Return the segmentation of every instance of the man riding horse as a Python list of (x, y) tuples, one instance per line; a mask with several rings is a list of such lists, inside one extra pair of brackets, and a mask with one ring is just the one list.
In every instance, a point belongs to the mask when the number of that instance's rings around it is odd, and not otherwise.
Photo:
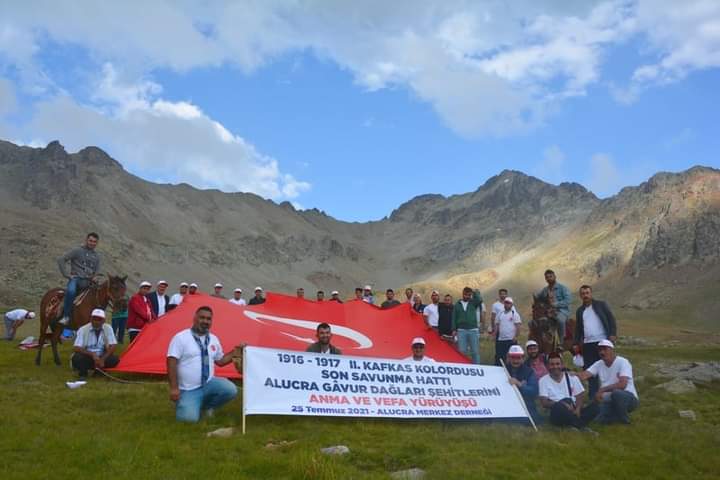
[[(96, 250), (99, 239), (99, 234), (92, 232), (86, 235), (85, 244), (71, 250), (57, 260), (58, 266), (61, 273), (68, 281), (64, 297), (63, 317), (59, 323), (63, 325), (68, 325), (72, 316), (73, 303), (76, 296), (79, 292), (89, 287), (93, 279), (100, 272), (100, 257)], [(66, 266), (69, 261), (70, 265), (70, 273), (67, 272)]]
[(548, 319), (553, 322), (557, 329), (558, 342), (561, 344), (565, 338), (567, 322), (570, 316), (570, 305), (572, 301), (572, 297), (569, 289), (565, 286), (557, 282), (556, 276), (554, 271), (547, 269), (544, 274), (547, 285), (536, 295), (537, 299), (550, 306), (547, 312)]

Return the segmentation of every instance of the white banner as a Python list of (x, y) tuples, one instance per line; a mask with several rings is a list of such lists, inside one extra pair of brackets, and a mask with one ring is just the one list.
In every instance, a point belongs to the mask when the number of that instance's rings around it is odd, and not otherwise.
[(243, 406), (245, 415), (261, 414), (409, 418), (527, 418), (526, 410), (518, 394), (509, 383), (503, 367), (449, 363), (433, 363), (319, 354), (253, 347), (246, 347), (243, 383)]

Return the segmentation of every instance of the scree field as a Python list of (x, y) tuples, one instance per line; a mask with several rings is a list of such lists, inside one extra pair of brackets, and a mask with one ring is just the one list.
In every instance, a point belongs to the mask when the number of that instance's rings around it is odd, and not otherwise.
[[(62, 366), (52, 364), (50, 349), (45, 350), (44, 364), (38, 368), (33, 363), (35, 352), (17, 350), (15, 342), (1, 342), (0, 367), (4, 384), (0, 390), (0, 469), (3, 479), (67, 478), (180, 479), (208, 478), (229, 479), (373, 479), (390, 478), (391, 473), (412, 468), (424, 469), (428, 479), (491, 478), (495, 479), (562, 478), (662, 478), (717, 479), (720, 471), (720, 384), (701, 385), (695, 392), (676, 396), (654, 386), (667, 380), (656, 377), (653, 362), (711, 361), (720, 358), (720, 347), (705, 343), (618, 347), (618, 353), (633, 360), (641, 402), (630, 426), (595, 427), (600, 436), (543, 427), (536, 433), (531, 428), (517, 425), (420, 420), (404, 421), (307, 417), (248, 417), (246, 435), (240, 434), (241, 404), (239, 399), (195, 425), (176, 424), (164, 379), (123, 375), (127, 379), (149, 382), (145, 384), (124, 384), (92, 376), (85, 387), (70, 391), (64, 383), (75, 378), (68, 366), (70, 345), (61, 346)], [(351, 452), (343, 456), (325, 456), (319, 449), (335, 445), (347, 445)], [(206, 433), (222, 427), (238, 427), (230, 438), (207, 438)], [(489, 341), (482, 341), (483, 357), (487, 364), (491, 353)], [(694, 410), (697, 419), (680, 418), (678, 410)], [(19, 333), (33, 335), (35, 325)], [(275, 448), (267, 446), (285, 441), (291, 443)]]

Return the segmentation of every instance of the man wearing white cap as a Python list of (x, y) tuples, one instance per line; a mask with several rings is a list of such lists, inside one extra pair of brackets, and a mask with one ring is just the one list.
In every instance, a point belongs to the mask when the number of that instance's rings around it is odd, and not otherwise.
[(189, 289), (188, 294), (193, 295), (195, 295), (197, 292), (199, 287), (197, 283), (191, 283), (189, 287)]
[(522, 395), (528, 410), (533, 419), (538, 423), (539, 418), (535, 402), (538, 396), (539, 391), (538, 380), (533, 370), (524, 363), (524, 350), (518, 345), (513, 345), (508, 349), (506, 367), (507, 371), (510, 376), (509, 383), (517, 387)]
[(339, 297), (339, 292), (335, 290), (334, 289), (331, 293), (331, 297), (329, 301), (333, 301), (342, 304), (343, 302)]
[(148, 294), (148, 299), (150, 302), (152, 311), (156, 318), (158, 318), (165, 314), (170, 300), (166, 293), (168, 285), (167, 281), (161, 280), (157, 283), (156, 290)]
[(411, 343), (412, 355), (403, 359), (406, 361), (413, 361), (429, 363), (431, 362), (435, 362), (435, 360), (425, 355), (425, 351), (426, 343), (423, 337), (415, 337)]
[(262, 287), (258, 286), (254, 289), (254, 297), (250, 299), (249, 304), (252, 305), (257, 305), (265, 303), (266, 299), (263, 295), (263, 291)]
[(89, 370), (115, 367), (120, 360), (114, 353), (117, 343), (112, 327), (105, 323), (105, 311), (101, 309), (94, 309), (91, 314), (90, 322), (78, 329), (73, 348), (74, 353), (71, 359), (72, 368), (77, 370), (81, 379), (86, 378)]
[(539, 380), (549, 373), (547, 365), (547, 355), (539, 351), (539, 346), (535, 340), (528, 340), (525, 345), (527, 356), (526, 364), (533, 369), (538, 379)]
[(17, 329), (23, 324), (25, 320), (34, 319), (35, 317), (35, 313), (31, 311), (23, 309), (15, 309), (5, 313), (4, 318), (5, 330), (6, 334), (4, 339), (10, 341), (14, 339)]
[(170, 299), (168, 307), (168, 311), (174, 309), (183, 302), (184, 296), (188, 294), (188, 290), (189, 286), (187, 282), (181, 282), (179, 286), (179, 292), (174, 294)]
[(226, 298), (222, 293), (223, 285), (220, 283), (216, 283), (214, 286), (214, 293), (210, 295), (213, 297), (222, 299), (226, 299)]
[(246, 304), (245, 300), (241, 298), (242, 294), (242, 289), (238, 288), (236, 288), (233, 292), (233, 298), (230, 299), (229, 302), (238, 305), (242, 306), (246, 305)]
[(363, 291), (363, 301), (370, 304), (374, 304), (374, 298), (371, 285), (365, 285)]
[(128, 312), (127, 329), (129, 338), (131, 343), (147, 323), (153, 322), (156, 318), (153, 313), (150, 303), (147, 297), (150, 291), (151, 285), (148, 281), (143, 281), (140, 285), (139, 291), (131, 297), (128, 306)]
[(638, 395), (634, 385), (632, 366), (626, 358), (616, 355), (613, 342), (607, 340), (601, 340), (598, 344), (598, 348), (600, 359), (586, 370), (575, 374), (584, 381), (596, 376), (600, 379), (600, 387), (595, 396), (593, 408), (597, 408), (598, 415), (595, 420), (601, 423), (630, 423), (629, 413), (636, 409), (639, 403)]
[(522, 321), (520, 316), (514, 307), (514, 303), (512, 297), (506, 297), (504, 300), (503, 310), (495, 315), (495, 321), (491, 335), (495, 336), (496, 340), (495, 364), (499, 366), (501, 358), (504, 360), (511, 346), (517, 343), (517, 338), (519, 334), (519, 326)]

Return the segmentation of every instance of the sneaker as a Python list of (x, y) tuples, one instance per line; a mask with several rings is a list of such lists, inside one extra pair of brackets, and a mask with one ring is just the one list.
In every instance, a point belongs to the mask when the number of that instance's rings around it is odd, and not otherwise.
[(59, 324), (64, 325), (68, 325), (70, 320), (68, 316), (64, 316), (59, 322)]
[(600, 435), (599, 432), (595, 431), (588, 427), (583, 427), (580, 431), (584, 432), (596, 437)]

